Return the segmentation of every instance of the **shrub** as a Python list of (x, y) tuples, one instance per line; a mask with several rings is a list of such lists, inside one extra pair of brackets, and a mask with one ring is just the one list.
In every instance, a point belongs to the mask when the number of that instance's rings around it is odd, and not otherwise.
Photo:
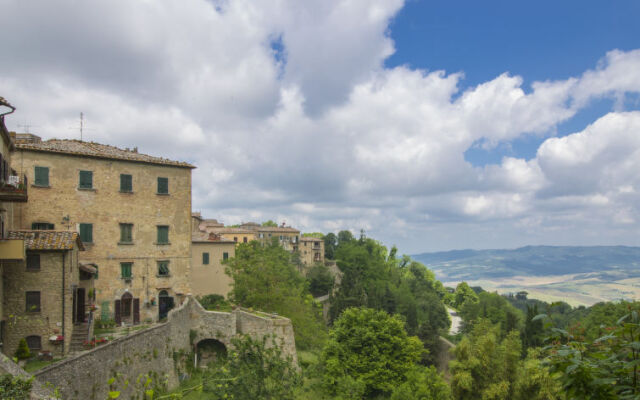
[(19, 343), (18, 347), (14, 355), (18, 360), (28, 359), (32, 356), (30, 350), (28, 346), (25, 338), (22, 338)]

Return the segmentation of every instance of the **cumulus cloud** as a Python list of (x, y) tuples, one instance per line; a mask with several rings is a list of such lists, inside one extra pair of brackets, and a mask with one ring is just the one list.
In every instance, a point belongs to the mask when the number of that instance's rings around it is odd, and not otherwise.
[[(9, 36), (1, 62), (0, 93), (19, 108), (9, 121), (10, 129), (26, 122), (37, 127), (31, 130), (44, 137), (79, 137), (76, 127), (79, 111), (88, 118), (85, 139), (138, 148), (143, 152), (189, 161), (199, 166), (193, 173), (193, 206), (203, 214), (230, 223), (268, 219), (284, 220), (304, 230), (322, 231), (365, 228), (375, 237), (403, 245), (407, 251), (468, 246), (497, 247), (531, 243), (634, 243), (639, 228), (637, 175), (640, 146), (640, 116), (622, 109), (626, 95), (640, 92), (640, 51), (613, 50), (579, 76), (556, 81), (533, 82), (525, 88), (525, 78), (506, 73), (462, 91), (463, 73), (382, 66), (395, 49), (388, 30), (390, 21), (403, 6), (403, 0), (313, 1), (279, 0), (274, 2), (182, 0), (157, 2), (125, 0), (85, 2), (66, 0), (32, 2), (1, 0), (0, 24)], [(497, 165), (477, 166), (466, 161), (464, 152), (476, 144), (489, 149), (527, 135), (546, 138), (534, 158), (506, 157)], [(557, 125), (570, 119), (593, 99), (604, 97), (618, 99), (617, 108), (579, 132), (563, 137), (554, 137)], [(593, 234), (594, 229), (609, 235), (605, 238)]]

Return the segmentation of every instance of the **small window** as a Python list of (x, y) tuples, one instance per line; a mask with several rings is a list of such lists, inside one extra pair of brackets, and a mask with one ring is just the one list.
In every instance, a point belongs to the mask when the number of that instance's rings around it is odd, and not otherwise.
[(236, 237), (234, 237), (234, 242), (238, 242), (238, 238)]
[(283, 241), (281, 240), (283, 240), (283, 236), (281, 234), (279, 237), (279, 240)]
[(160, 225), (158, 226), (157, 227), (157, 244), (169, 244), (169, 226)]
[(39, 186), (48, 187), (49, 185), (49, 169), (50, 168), (46, 167), (35, 166), (34, 173), (35, 176), (34, 183), (35, 186)]
[(27, 271), (39, 271), (40, 269), (40, 254), (34, 253), (27, 253), (26, 266)]
[(159, 261), (157, 262), (158, 268), (158, 276), (169, 276), (169, 261)]
[(82, 189), (92, 189), (93, 187), (92, 175), (92, 171), (85, 171), (81, 170), (80, 172), (79, 170), (79, 188)]
[(169, 194), (168, 178), (164, 177), (158, 177), (157, 180), (157, 193), (160, 194)]
[(40, 291), (27, 291), (26, 294), (26, 312), (39, 312), (41, 311), (40, 304)]
[(131, 193), (132, 191), (132, 175), (128, 174), (121, 174), (120, 177), (120, 192)]
[(243, 243), (247, 243), (248, 242), (248, 238), (247, 237), (243, 237)]
[(121, 270), (121, 278), (126, 279), (131, 279), (132, 277), (132, 267), (133, 263), (131, 262), (122, 262), (121, 264), (120, 262)]
[(30, 351), (32, 352), (35, 350), (41, 350), (41, 337), (39, 336), (33, 335), (31, 336), (27, 336), (25, 339)]
[(92, 230), (93, 225), (88, 223), (80, 223), (79, 226), (79, 230), (80, 238), (83, 243), (92, 243), (93, 241), (92, 234), (93, 228)]
[(120, 243), (132, 243), (132, 232), (133, 224), (127, 223), (121, 223), (120, 226)]
[(95, 269), (95, 273), (93, 278), (96, 279), (98, 279), (99, 272), (99, 268), (98, 265), (93, 264), (93, 265)]
[(209, 263), (209, 254), (208, 252), (204, 252), (203, 254), (202, 252), (202, 264), (204, 265), (208, 265)]
[(53, 224), (46, 222), (35, 222), (33, 223), (32, 224), (32, 230), (51, 230), (55, 229)]
[(223, 255), (223, 260), (228, 260), (229, 256), (228, 252), (224, 252)]

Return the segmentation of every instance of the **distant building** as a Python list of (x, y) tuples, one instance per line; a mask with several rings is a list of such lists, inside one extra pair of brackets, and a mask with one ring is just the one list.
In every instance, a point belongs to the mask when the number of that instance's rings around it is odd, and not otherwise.
[(96, 269), (92, 266), (80, 264), (78, 254), (85, 249), (77, 233), (68, 231), (27, 230), (29, 231), (10, 231), (8, 236), (10, 240), (24, 240), (26, 251), (26, 259), (9, 263), (4, 270), (4, 308), (5, 316), (9, 316), (4, 323), (3, 342), (5, 355), (12, 356), (16, 350), (21, 339), (25, 338), (32, 354), (48, 351), (54, 355), (66, 355), (71, 348), (72, 339), (76, 338), (81, 346), (92, 334), (90, 320), (91, 316), (90, 303)]
[(101, 319), (113, 319), (118, 323), (136, 324), (145, 319), (154, 320), (164, 318), (170, 309), (190, 292), (191, 232), (191, 171), (194, 167), (189, 164), (138, 153), (137, 149), (123, 149), (98, 143), (55, 139), (44, 141), (34, 135), (17, 135), (16, 148), (12, 156), (21, 173), (27, 174), (31, 182), (29, 200), (13, 211), (13, 226), (23, 230), (65, 230), (78, 232), (86, 250), (80, 254), (80, 263), (94, 266), (99, 272), (95, 282), (97, 302)]
[(284, 222), (281, 226), (275, 227), (270, 227), (262, 226), (259, 224), (250, 222), (241, 224), (240, 227), (241, 228), (254, 232), (255, 236), (255, 239), (262, 243), (270, 243), (274, 238), (278, 240), (278, 243), (286, 250), (292, 252), (297, 251), (300, 238), (300, 231), (284, 224)]
[(192, 235), (192, 248), (191, 287), (192, 293), (197, 296), (201, 296), (211, 294), (218, 294), (226, 297), (231, 289), (231, 285), (233, 281), (224, 271), (225, 266), (221, 263), (225, 260), (235, 256), (236, 243), (221, 236), (214, 233), (200, 232), (194, 232)]
[(324, 240), (320, 238), (311, 237), (307, 237), (303, 236), (300, 240), (300, 245), (299, 250), (303, 264), (307, 267), (313, 266), (317, 263), (324, 263)]

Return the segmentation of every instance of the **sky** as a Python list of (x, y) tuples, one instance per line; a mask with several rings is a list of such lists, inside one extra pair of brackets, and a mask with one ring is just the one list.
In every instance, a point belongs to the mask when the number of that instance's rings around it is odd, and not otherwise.
[(640, 23), (640, 3), (634, 0), (557, 2), (382, 0), (172, 0), (46, 1), (0, 0), (3, 52), (0, 61), (0, 94), (18, 109), (6, 121), (9, 129), (50, 138), (79, 139), (79, 113), (85, 116), (83, 139), (125, 147), (138, 147), (140, 152), (193, 163), (192, 209), (227, 224), (270, 219), (309, 232), (365, 231), (367, 235), (410, 254), (461, 248), (509, 248), (527, 245), (640, 245)]

